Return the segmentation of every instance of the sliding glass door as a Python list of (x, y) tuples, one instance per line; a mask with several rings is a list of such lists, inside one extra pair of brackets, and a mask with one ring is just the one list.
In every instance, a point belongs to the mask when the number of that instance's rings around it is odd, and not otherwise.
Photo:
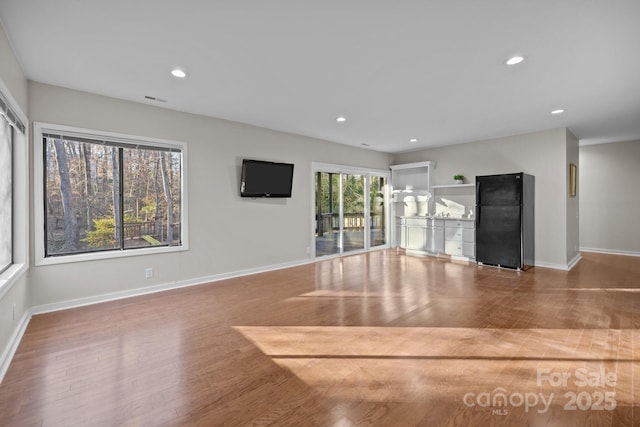
[(369, 187), (370, 223), (370, 247), (383, 246), (387, 244), (387, 228), (386, 223), (388, 216), (386, 212), (388, 208), (387, 201), (385, 195), (388, 179), (386, 176), (378, 175), (370, 175), (368, 189)]
[(336, 166), (314, 164), (314, 203), (313, 207), (314, 217), (313, 243), (316, 257), (328, 256), (367, 250), (373, 247), (382, 247), (387, 245), (387, 209), (386, 196), (388, 177), (386, 172)]
[(343, 252), (348, 252), (365, 249), (365, 207), (364, 194), (365, 180), (362, 175), (348, 174), (342, 174), (342, 204), (343, 218), (341, 223), (342, 227), (343, 245)]
[(339, 254), (341, 245), (340, 220), (340, 201), (341, 187), (340, 174), (318, 171), (314, 173), (315, 179), (315, 244), (316, 256), (324, 256), (328, 255)]

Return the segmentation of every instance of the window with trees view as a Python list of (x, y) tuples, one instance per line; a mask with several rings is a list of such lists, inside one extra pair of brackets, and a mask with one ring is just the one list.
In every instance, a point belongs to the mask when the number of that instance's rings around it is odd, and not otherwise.
[(43, 131), (42, 136), (44, 192), (44, 257), (156, 247), (178, 246), (182, 245), (183, 185), (183, 151), (180, 146), (154, 145), (148, 141), (114, 140), (104, 139), (91, 135), (68, 134)]
[(0, 114), (0, 236), (3, 236), (0, 240), (0, 273), (12, 264), (13, 255), (12, 244), (12, 212), (13, 208), (12, 197), (13, 190), (12, 189), (13, 176), (12, 169), (13, 158), (12, 149), (12, 129), (5, 117)]

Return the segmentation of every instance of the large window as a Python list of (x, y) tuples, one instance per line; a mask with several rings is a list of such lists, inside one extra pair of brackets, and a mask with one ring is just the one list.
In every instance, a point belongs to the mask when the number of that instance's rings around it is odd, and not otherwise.
[(27, 269), (27, 240), (28, 199), (27, 176), (27, 154), (28, 148), (26, 142), (25, 128), (26, 118), (19, 110), (0, 80), (0, 298)]
[(4, 271), (12, 264), (13, 258), (13, 236), (12, 226), (13, 194), (12, 186), (13, 180), (12, 165), (13, 161), (12, 146), (12, 129), (5, 117), (0, 115), (0, 234), (1, 238), (0, 243), (0, 273)]
[[(182, 144), (88, 131), (52, 125), (37, 124), (35, 138), (39, 138), (42, 163), (42, 220), (44, 227), (42, 258), (46, 260), (61, 258), (68, 260), (94, 259), (96, 254), (106, 257), (123, 254), (148, 253), (150, 249), (179, 249), (185, 247), (184, 168), (186, 147)], [(84, 257), (68, 257), (85, 253)]]

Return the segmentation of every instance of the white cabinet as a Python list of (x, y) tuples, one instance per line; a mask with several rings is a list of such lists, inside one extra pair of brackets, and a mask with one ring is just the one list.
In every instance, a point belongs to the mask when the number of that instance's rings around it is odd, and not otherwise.
[(455, 223), (451, 221), (445, 221), (445, 253), (451, 255), (458, 256), (462, 256), (462, 227), (455, 226)]
[[(463, 256), (470, 258), (475, 258), (475, 228), (463, 228)], [(473, 222), (470, 224), (473, 226)]]
[(389, 166), (391, 170), (392, 201), (391, 206), (391, 215), (396, 218), (396, 221), (392, 238), (392, 246), (396, 247), (407, 248), (407, 245), (424, 250), (424, 243), (427, 237), (422, 237), (422, 244), (419, 244), (421, 232), (415, 231), (408, 237), (407, 232), (408, 228), (405, 223), (405, 219), (421, 215), (424, 222), (429, 211), (430, 190), (433, 162), (426, 161)]
[[(391, 165), (393, 193), (393, 202), (394, 215), (402, 220), (396, 222), (396, 244), (406, 249), (408, 254), (421, 255), (434, 255), (445, 254), (456, 257), (475, 259), (475, 233), (473, 220), (448, 218), (449, 213), (456, 217), (466, 215), (466, 206), (473, 206), (473, 190), (476, 184), (432, 185), (433, 168), (436, 163), (430, 161), (406, 164)], [(446, 217), (441, 216), (433, 217), (436, 207), (430, 193), (436, 189), (443, 191), (450, 188), (463, 200), (459, 202), (460, 212), (446, 212)]]
[(442, 219), (432, 219), (429, 221), (428, 238), (428, 250), (433, 253), (445, 253), (445, 241), (444, 237), (445, 227), (444, 228), (445, 221)]
[(395, 165), (391, 165), (391, 179), (394, 193), (398, 193), (402, 192), (413, 193), (417, 192), (420, 193), (430, 191), (432, 170), (433, 164), (429, 161), (421, 162)]
[(475, 242), (474, 222), (466, 220), (445, 219), (444, 246), (444, 252), (449, 255), (456, 256), (462, 256), (470, 258), (475, 258)]
[(404, 240), (406, 251), (413, 252), (424, 253), (427, 249), (426, 245), (427, 243), (427, 217), (407, 217), (402, 219)]
[(401, 229), (397, 232), (401, 237), (401, 247), (405, 248), (408, 254), (419, 255), (433, 255), (444, 254), (475, 259), (475, 233), (473, 220), (463, 220), (422, 217), (401, 217)]
[(407, 252), (411, 254), (428, 255), (435, 255), (445, 252), (444, 235), (445, 225), (445, 220), (419, 216), (417, 217), (402, 217), (402, 234)]
[(427, 161), (406, 164), (392, 165), (391, 167), (392, 202), (393, 215), (400, 217), (423, 216), (428, 215), (430, 208), (429, 201), (431, 198), (431, 179), (433, 166), (432, 162)]
[(405, 248), (406, 244), (405, 228), (403, 225), (403, 219), (400, 217), (396, 217), (395, 221), (394, 240), (394, 246), (396, 247)]

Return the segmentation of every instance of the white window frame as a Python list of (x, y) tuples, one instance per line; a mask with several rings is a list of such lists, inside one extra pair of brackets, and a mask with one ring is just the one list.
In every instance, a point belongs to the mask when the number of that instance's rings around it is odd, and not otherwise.
[[(187, 161), (187, 144), (183, 142), (115, 133), (40, 122), (34, 122), (33, 138), (34, 142), (34, 210), (35, 233), (35, 264), (38, 266), (97, 260), (176, 252), (189, 250), (188, 225), (188, 190), (187, 178), (188, 174)], [(182, 154), (181, 207), (181, 245), (140, 248), (125, 250), (115, 250), (45, 257), (45, 242), (44, 169), (44, 152), (43, 135), (52, 133), (107, 141), (133, 143), (141, 146), (179, 149)]]
[[(29, 188), (28, 133), (28, 129), (23, 133), (14, 130), (12, 145), (12, 185), (12, 202), (13, 206), (12, 215), (12, 241), (13, 263), (0, 274), (0, 300), (26, 272), (29, 266), (29, 220)], [(0, 79), (0, 91), (13, 111), (23, 123), (27, 124), (28, 120), (2, 81)]]

